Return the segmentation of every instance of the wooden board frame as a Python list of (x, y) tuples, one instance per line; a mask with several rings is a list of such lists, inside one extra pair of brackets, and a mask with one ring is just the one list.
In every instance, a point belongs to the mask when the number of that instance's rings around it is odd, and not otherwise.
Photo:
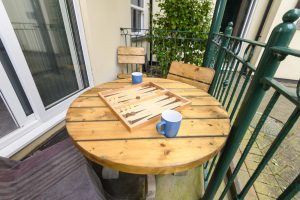
[(178, 111), (190, 105), (191, 101), (155, 84), (152, 82), (145, 82), (140, 84), (132, 85), (117, 89), (103, 91), (98, 93), (102, 99), (125, 126), (130, 132), (142, 126), (144, 126), (157, 120), (160, 116), (163, 111), (170, 109)]

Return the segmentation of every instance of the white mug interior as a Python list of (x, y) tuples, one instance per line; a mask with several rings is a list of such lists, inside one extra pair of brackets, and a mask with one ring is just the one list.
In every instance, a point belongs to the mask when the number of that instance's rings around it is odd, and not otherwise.
[(142, 76), (142, 73), (140, 72), (134, 72), (133, 71), (132, 76)]
[(162, 114), (162, 118), (166, 120), (166, 121), (173, 122), (178, 122), (182, 120), (182, 116), (179, 112), (172, 110), (165, 110), (167, 111), (163, 111)]

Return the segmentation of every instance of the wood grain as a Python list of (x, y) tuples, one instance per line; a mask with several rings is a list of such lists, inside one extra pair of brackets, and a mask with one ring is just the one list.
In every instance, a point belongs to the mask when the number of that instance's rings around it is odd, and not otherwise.
[(66, 121), (66, 125), (68, 132), (74, 143), (86, 157), (99, 164), (124, 172), (139, 174), (164, 174), (177, 172), (187, 170), (202, 164), (213, 157), (221, 149), (225, 142), (230, 129), (230, 121), (227, 113), (220, 103), (206, 92), (191, 85), (167, 79), (145, 78), (144, 81), (150, 80), (158, 85), (171, 91), (192, 101), (191, 106), (180, 111), (184, 117), (177, 138), (165, 138), (156, 132), (155, 127), (157, 120), (132, 132), (128, 131), (102, 100), (97, 93), (131, 85), (131, 79), (117, 80), (113, 82), (105, 83), (97, 86), (84, 93), (72, 103), (67, 113)]
[(178, 76), (172, 74), (168, 74), (167, 78), (169, 79), (178, 81), (183, 82), (196, 87), (201, 89), (205, 91), (208, 91), (210, 86), (209, 84), (204, 83), (193, 80)]
[(200, 67), (195, 65), (187, 64), (175, 61), (173, 61), (170, 68), (169, 73), (183, 77), (188, 78), (192, 80), (196, 80), (200, 81), (204, 83), (210, 84), (211, 83), (214, 76), (215, 71), (213, 69), (205, 67)]
[(145, 56), (136, 56), (130, 55), (132, 56), (124, 55), (118, 55), (118, 63), (123, 64), (144, 64), (145, 62)]
[(145, 55), (145, 49), (142, 47), (128, 47), (122, 46), (118, 48), (118, 54), (121, 55), (141, 55), (139, 56)]
[[(133, 132), (128, 131), (120, 121), (102, 121), (97, 123), (93, 122), (85, 122), (71, 123), (67, 123), (67, 128), (72, 134), (73, 139), (78, 140), (104, 140), (126, 138), (126, 139), (135, 138), (135, 139), (140, 138), (164, 138), (162, 135), (158, 134), (154, 126), (150, 125), (145, 126)], [(194, 136), (223, 136), (227, 135), (230, 128), (229, 119), (183, 119), (180, 129), (177, 136), (179, 137)], [(155, 123), (159, 121), (158, 119)]]
[(162, 139), (125, 140), (97, 141), (81, 141), (77, 142), (77, 145), (88, 158), (105, 166), (125, 172), (137, 174), (167, 174), (187, 170), (202, 164), (217, 153), (222, 147), (224, 142), (224, 138), (216, 137), (210, 138), (190, 138)]

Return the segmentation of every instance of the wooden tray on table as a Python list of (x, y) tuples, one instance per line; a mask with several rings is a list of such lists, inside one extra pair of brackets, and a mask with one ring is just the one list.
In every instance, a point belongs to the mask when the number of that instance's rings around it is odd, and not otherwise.
[(191, 101), (187, 99), (177, 95), (151, 82), (147, 82), (139, 84), (128, 86), (118, 89), (99, 92), (99, 96), (101, 97), (127, 128), (131, 131), (139, 127), (147, 124), (151, 122), (160, 118), (161, 113), (166, 110), (179, 110), (191, 104)]

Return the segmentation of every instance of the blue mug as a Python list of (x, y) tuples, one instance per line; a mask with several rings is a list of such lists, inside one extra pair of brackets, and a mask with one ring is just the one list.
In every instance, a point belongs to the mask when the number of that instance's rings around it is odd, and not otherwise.
[(156, 128), (158, 132), (166, 137), (170, 138), (172, 137), (176, 137), (177, 134), (179, 130), (182, 119), (182, 115), (178, 112), (173, 110), (167, 110), (163, 112), (161, 116), (161, 120), (158, 124), (157, 122)]
[(143, 75), (141, 72), (133, 72), (132, 75), (132, 82), (133, 84), (137, 84), (142, 83), (142, 79)]

